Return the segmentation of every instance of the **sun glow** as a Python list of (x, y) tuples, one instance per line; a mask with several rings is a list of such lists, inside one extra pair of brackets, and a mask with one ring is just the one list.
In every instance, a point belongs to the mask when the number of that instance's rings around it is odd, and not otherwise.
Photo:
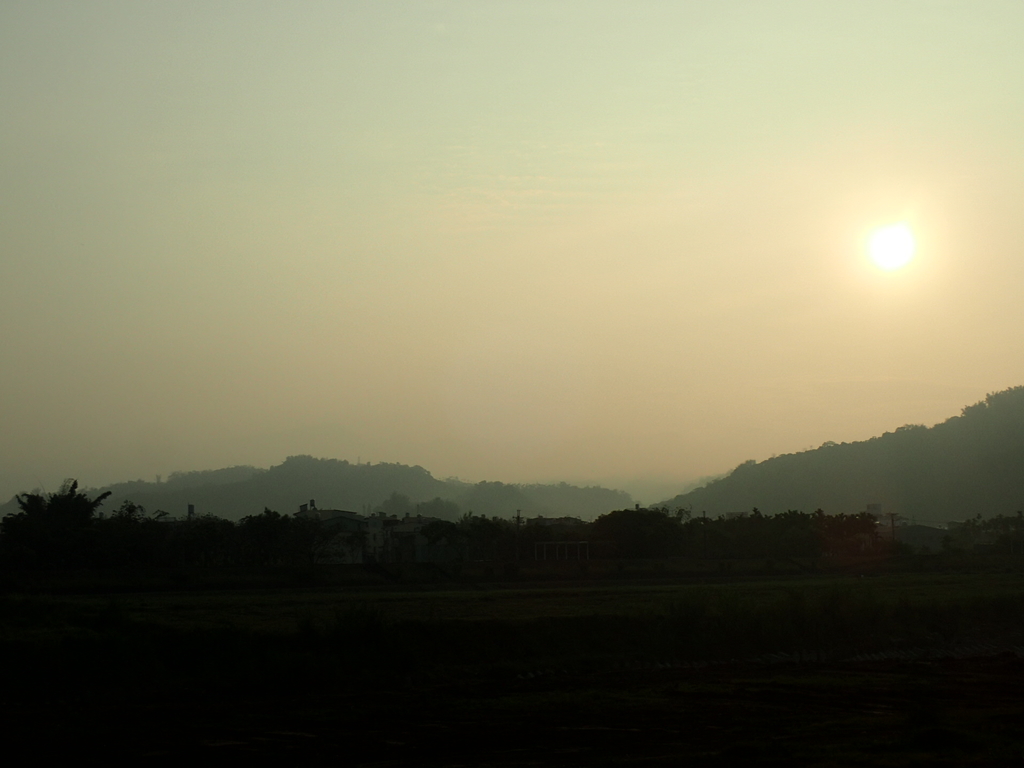
[(892, 271), (907, 265), (913, 258), (917, 247), (912, 231), (906, 223), (898, 223), (878, 229), (870, 237), (868, 245), (869, 254), (873, 262), (880, 268), (887, 271)]

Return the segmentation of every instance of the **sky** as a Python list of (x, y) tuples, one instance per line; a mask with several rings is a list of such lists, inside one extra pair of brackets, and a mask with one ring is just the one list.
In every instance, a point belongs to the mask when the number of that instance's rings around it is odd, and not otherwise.
[[(87, 486), (241, 464), (271, 466), (294, 454), (423, 465), (436, 476), (478, 481), (599, 483), (624, 488), (646, 503), (667, 497), (694, 478), (725, 472), (743, 461), (872, 437), (908, 423), (935, 424), (994, 391), (1024, 383), (1024, 45), (1024, 4), (1017, 2), (802, 2), (226, 2), (7, 2), (0, 14), (0, 496), (55, 486), (70, 476)], [(890, 272), (873, 265), (866, 246), (874, 229), (897, 223), (909, 226), (918, 246), (910, 265)]]

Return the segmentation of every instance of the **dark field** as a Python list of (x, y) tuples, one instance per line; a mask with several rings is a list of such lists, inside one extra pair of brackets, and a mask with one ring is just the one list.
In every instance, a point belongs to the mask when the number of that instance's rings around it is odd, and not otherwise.
[[(763, 764), (810, 765), (1017, 764), (1024, 758), (1024, 577), (1014, 572), (743, 576), (679, 580), (660, 578), (498, 583), (358, 580), (355, 573), (298, 586), (211, 588), (93, 591), (88, 594), (11, 594), (0, 601), (0, 636), (6, 662), (0, 706), (7, 743), (26, 742), (40, 753), (76, 744), (88, 755), (220, 759), (236, 754), (307, 763), (367, 765), (526, 765)], [(90, 584), (112, 586), (109, 575)]]

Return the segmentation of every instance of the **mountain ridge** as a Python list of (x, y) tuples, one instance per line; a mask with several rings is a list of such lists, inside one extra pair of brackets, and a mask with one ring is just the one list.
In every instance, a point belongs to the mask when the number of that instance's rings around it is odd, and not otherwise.
[(909, 424), (868, 440), (842, 444), (827, 442), (816, 449), (773, 457), (760, 462), (746, 461), (719, 480), (662, 502), (659, 506), (690, 509), (695, 515), (704, 512), (714, 515), (750, 511), (754, 506), (768, 515), (794, 509), (809, 511), (820, 508), (829, 513), (861, 511), (870, 503), (881, 503), (884, 510), (919, 522), (942, 523), (982, 515), (1011, 514), (1024, 507), (1024, 385), (989, 394), (985, 399), (962, 409), (961, 413), (931, 427)]
[[(524, 515), (569, 516), (591, 519), (614, 509), (632, 506), (632, 497), (623, 491), (595, 486), (578, 487), (567, 483), (545, 484), (509, 484), (492, 481), (470, 483), (452, 478), (441, 480), (422, 467), (394, 463), (352, 464), (347, 461), (298, 455), (267, 469), (245, 466), (172, 474), (164, 482), (131, 481), (88, 490), (92, 494), (111, 492), (103, 510), (109, 512), (128, 499), (152, 513), (161, 510), (175, 517), (184, 517), (191, 503), (198, 515), (209, 514), (233, 520), (262, 512), (265, 507), (289, 514), (313, 499), (321, 509), (337, 508), (366, 513), (379, 509), (401, 514), (405, 512), (448, 516), (467, 511), (488, 516), (512, 517), (520, 509)], [(18, 511), (15, 498), (0, 507), (0, 516)]]

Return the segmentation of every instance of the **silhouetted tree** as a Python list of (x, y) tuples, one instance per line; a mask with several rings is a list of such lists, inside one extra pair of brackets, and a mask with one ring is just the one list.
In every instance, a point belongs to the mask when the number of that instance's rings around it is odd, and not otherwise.
[(663, 557), (678, 554), (683, 539), (682, 530), (678, 519), (670, 516), (661, 510), (639, 509), (626, 509), (608, 513), (597, 518), (590, 526), (593, 540), (612, 543), (616, 556), (629, 559)]
[(393, 491), (387, 499), (377, 506), (376, 511), (382, 512), (388, 516), (395, 516), (400, 518), (413, 513), (414, 507), (409, 497), (403, 494)]
[(78, 490), (78, 482), (72, 478), (63, 483), (58, 492), (47, 495), (33, 493), (15, 496), (20, 512), (5, 516), (0, 523), (0, 550), (5, 561), (11, 565), (22, 567), (61, 568), (75, 568), (90, 564), (94, 551), (92, 534), (96, 511), (111, 493), (104, 493), (93, 499)]
[(202, 516), (174, 524), (168, 545), (171, 562), (180, 565), (215, 566), (232, 564), (237, 561), (237, 540), (235, 523), (212, 516)]
[(101, 567), (149, 566), (166, 563), (166, 539), (170, 528), (147, 516), (144, 507), (126, 499), (107, 519), (97, 519), (94, 524), (95, 531), (94, 540), (96, 550), (94, 564)]
[(461, 512), (458, 504), (454, 502), (437, 497), (432, 500), (425, 502), (421, 502), (417, 504), (415, 510), (417, 515), (421, 515), (425, 517), (431, 517), (453, 522), (459, 520)]

